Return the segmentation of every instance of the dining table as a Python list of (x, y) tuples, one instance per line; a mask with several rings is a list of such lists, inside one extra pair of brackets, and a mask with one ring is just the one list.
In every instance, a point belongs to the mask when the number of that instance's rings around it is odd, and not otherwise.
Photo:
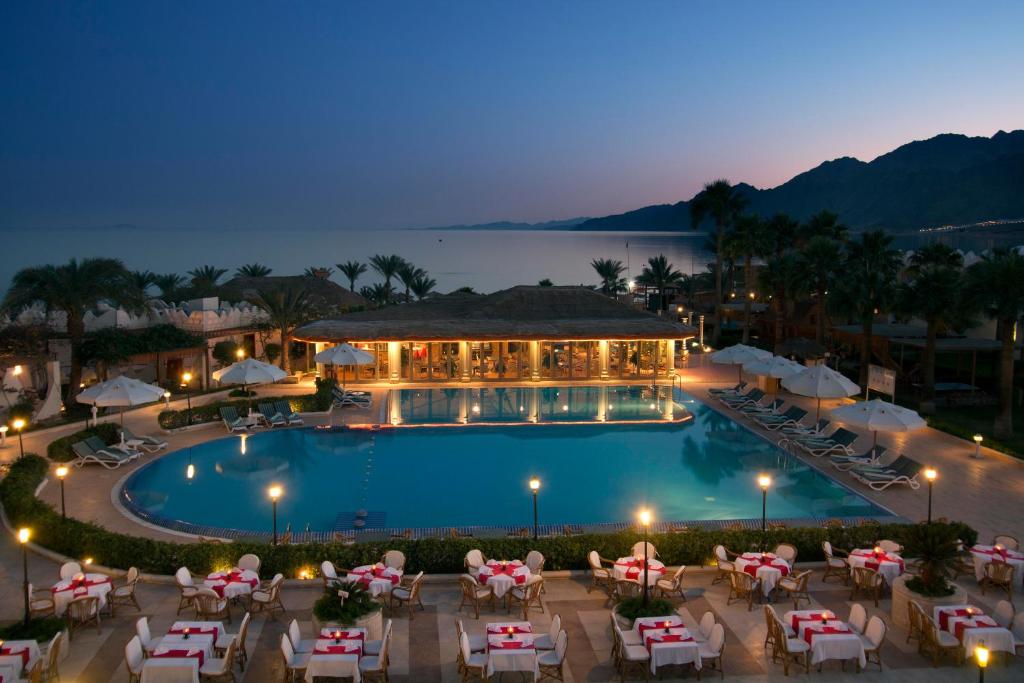
[(862, 549), (854, 549), (849, 553), (848, 562), (851, 567), (863, 567), (874, 570), (884, 578), (887, 583), (891, 586), (894, 580), (905, 572), (905, 563), (901, 556), (895, 553), (873, 548), (866, 548)]
[(983, 609), (970, 604), (935, 606), (933, 616), (940, 629), (953, 634), (960, 641), (966, 652), (971, 653), (978, 644), (983, 641), (988, 650), (1015, 653), (1015, 640), (1011, 631), (1001, 626), (991, 617), (985, 614)]
[(42, 654), (38, 642), (34, 640), (7, 640), (0, 642), (0, 668), (10, 671), (12, 675), (11, 680), (18, 680)]
[(56, 615), (60, 616), (64, 614), (71, 601), (77, 598), (85, 596), (99, 597), (99, 605), (102, 609), (106, 604), (106, 597), (111, 591), (113, 587), (110, 577), (100, 573), (79, 573), (69, 578), (58, 581), (51, 589), (51, 594), (54, 602)]
[(155, 658), (151, 657), (144, 660), (140, 679), (141, 683), (199, 683), (199, 666), (198, 658)]
[[(643, 584), (644, 566), (644, 557), (622, 557), (617, 559), (612, 568), (613, 575), (616, 580), (628, 580)], [(663, 576), (666, 570), (663, 562), (650, 557), (647, 562), (647, 586), (653, 586)]]
[(789, 575), (791, 568), (788, 562), (772, 553), (763, 553), (747, 552), (737, 557), (735, 561), (736, 569), (761, 580), (761, 593), (767, 598), (772, 592), (781, 578)]
[(784, 622), (790, 625), (797, 637), (807, 642), (811, 649), (811, 664), (818, 665), (828, 660), (856, 660), (862, 670), (866, 665), (866, 655), (863, 643), (859, 635), (845, 622), (836, 618), (835, 614), (827, 610), (810, 609), (787, 611), (783, 618)]
[(219, 597), (231, 600), (250, 595), (259, 585), (259, 577), (257, 572), (250, 570), (243, 570), (236, 567), (231, 569), (210, 573), (204, 580), (204, 586), (212, 589)]
[(513, 587), (524, 585), (528, 582), (531, 576), (531, 571), (525, 564), (518, 560), (495, 560), (491, 559), (477, 569), (476, 578), (481, 585), (490, 586), (498, 599), (503, 598)]
[(340, 578), (340, 582), (351, 583), (360, 582), (366, 590), (374, 597), (391, 592), (392, 588), (400, 584), (404, 574), (401, 569), (388, 567), (381, 563), (371, 565), (357, 566), (346, 575)]
[(1015, 567), (1014, 572), (1019, 581), (1024, 574), (1024, 553), (1001, 546), (979, 544), (970, 548), (977, 580), (980, 581), (985, 576), (985, 566), (994, 561), (1004, 562)]
[(152, 681), (190, 680), (191, 671), (195, 671), (196, 675), (206, 661), (215, 656), (215, 644), (218, 638), (226, 632), (221, 621), (191, 621), (181, 620), (173, 623), (146, 661), (162, 662), (151, 666), (153, 670), (147, 675), (144, 667), (143, 678)]
[(697, 671), (702, 668), (699, 645), (678, 615), (639, 618), (634, 621), (634, 631), (649, 652), (651, 673), (656, 674), (659, 666), (692, 664)]
[(363, 655), (367, 634), (366, 628), (339, 628), (323, 627), (319, 633), (306, 669), (305, 680), (309, 683), (313, 683), (315, 677), (336, 678), (351, 678), (353, 683), (358, 683), (361, 679), (359, 663)]
[(534, 634), (530, 623), (523, 621), (508, 621), (504, 622), (494, 622), (486, 624), (487, 652), (487, 674), (489, 678), (498, 673), (510, 671), (532, 674), (535, 681), (539, 678), (539, 667), (537, 661), (537, 651), (534, 644)]

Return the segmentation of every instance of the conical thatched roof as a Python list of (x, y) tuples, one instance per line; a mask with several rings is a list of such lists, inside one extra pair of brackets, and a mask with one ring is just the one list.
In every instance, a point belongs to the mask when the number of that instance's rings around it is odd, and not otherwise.
[(351, 314), (335, 320), (322, 320), (302, 326), (294, 332), (297, 340), (323, 342), (506, 340), (678, 339), (694, 336), (695, 330), (666, 318), (635, 309), (585, 287), (556, 287), (518, 286), (486, 295), (455, 293), (431, 298), (418, 302)]

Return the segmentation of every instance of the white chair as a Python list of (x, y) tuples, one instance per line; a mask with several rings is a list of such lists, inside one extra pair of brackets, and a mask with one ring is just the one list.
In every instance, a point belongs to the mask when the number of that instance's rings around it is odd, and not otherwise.
[(82, 567), (78, 562), (70, 561), (65, 563), (60, 567), (59, 574), (61, 580), (67, 580), (77, 575), (82, 573)]
[(252, 571), (258, 574), (261, 564), (260, 558), (256, 555), (248, 552), (240, 557), (237, 562), (237, 567), (242, 570)]
[(383, 641), (389, 639), (392, 633), (392, 620), (389, 618), (386, 622), (383, 629), (382, 638), (379, 640), (367, 640), (364, 642), (363, 653), (365, 655), (379, 655), (382, 649)]
[(486, 562), (482, 553), (479, 549), (471, 549), (466, 555), (464, 559), (465, 566), (470, 570), (476, 570)]
[(470, 650), (472, 653), (483, 652), (487, 651), (488, 644), (486, 635), (481, 635), (473, 636), (466, 634), (463, 623), (461, 619), (456, 619), (457, 635), (460, 642), (464, 633), (469, 638)]
[(843, 582), (845, 586), (848, 583), (850, 574), (849, 567), (846, 560), (841, 557), (837, 557), (833, 548), (829, 541), (823, 541), (822, 547), (826, 563), (825, 571), (822, 578), (823, 582), (827, 582), (830, 576), (838, 576)]
[(274, 610), (285, 611), (280, 593), (280, 588), (284, 578), (282, 574), (278, 573), (272, 579), (267, 589), (258, 589), (253, 591), (251, 595), (251, 607), (253, 612), (266, 611), (274, 618), (273, 614)]
[(286, 680), (292, 681), (299, 677), (300, 673), (304, 674), (309, 662), (310, 653), (295, 653), (287, 634), (282, 634), (280, 641), (280, 648), (283, 658), (286, 671)]
[(197, 618), (200, 620), (209, 621), (225, 619), (231, 624), (231, 618), (228, 599), (220, 596), (211, 588), (204, 587), (198, 589), (193, 599), (195, 606)]
[(711, 632), (706, 641), (700, 642), (698, 644), (702, 666), (711, 668), (717, 670), (724, 679), (724, 673), (722, 665), (722, 654), (724, 649), (725, 639), (725, 633), (723, 625), (717, 623), (712, 627)]
[(609, 591), (614, 587), (614, 580), (612, 572), (609, 568), (605, 567), (599, 554), (595, 549), (588, 553), (588, 562), (590, 569), (592, 581), (587, 590), (588, 593), (596, 587)]
[(542, 553), (536, 550), (530, 550), (526, 556), (524, 563), (530, 570), (532, 574), (541, 574), (545, 563), (545, 559)]
[(560, 615), (556, 614), (553, 618), (547, 634), (539, 634), (534, 641), (534, 645), (537, 650), (551, 650), (555, 648), (558, 635), (561, 630), (561, 620)]
[(702, 616), (699, 622), (698, 627), (694, 633), (692, 634), (695, 640), (699, 642), (706, 641), (710, 638), (713, 628), (716, 624), (715, 615), (710, 611), (706, 611)]
[(1024, 612), (1020, 612), (1015, 618), (1011, 630), (1016, 644), (1015, 649), (1019, 651), (1024, 647)]
[(1013, 604), (1006, 600), (1000, 600), (996, 606), (993, 614), (993, 618), (999, 626), (1009, 629), (1014, 621), (1015, 613), (1015, 608)]
[(890, 553), (897, 554), (903, 552), (903, 546), (895, 541), (885, 539), (877, 541), (876, 545), (887, 554)]
[(330, 561), (323, 561), (321, 564), (321, 575), (325, 588), (343, 583), (337, 574), (336, 566)]
[(146, 653), (151, 653), (157, 649), (160, 645), (161, 637), (152, 638), (147, 617), (143, 616), (136, 620), (135, 624), (136, 634), (140, 641), (140, 644)]
[(414, 618), (413, 608), (418, 605), (422, 610), (426, 610), (420, 597), (421, 583), (424, 572), (420, 571), (412, 580), (410, 583), (397, 586), (390, 591), (389, 607), (393, 610), (405, 603), (407, 607), (410, 620)]
[(243, 617), (238, 634), (233, 634), (225, 632), (218, 637), (215, 643), (215, 649), (221, 652), (225, 652), (231, 643), (235, 643), (235, 658), (239, 665), (240, 669), (244, 671), (247, 660), (247, 651), (246, 644), (248, 627), (251, 619), (251, 614), (247, 611)]
[(795, 562), (797, 555), (797, 549), (792, 544), (782, 543), (777, 546), (774, 550), (774, 554), (785, 561), (792, 566)]
[(384, 553), (381, 561), (385, 566), (390, 568), (404, 571), (406, 560), (405, 554), (397, 550), (389, 550)]
[(114, 616), (115, 605), (132, 606), (141, 613), (141, 608), (135, 596), (136, 587), (139, 581), (139, 571), (137, 567), (131, 566), (127, 572), (124, 584), (115, 586), (107, 596), (107, 601), (111, 616)]
[(126, 666), (129, 676), (129, 683), (138, 683), (141, 679), (142, 672), (144, 661), (144, 654), (142, 645), (137, 635), (131, 638), (125, 646), (124, 651)]
[(51, 639), (42, 651), (42, 655), (46, 658), (43, 664), (43, 681), (59, 680), (60, 676), (59, 672), (60, 648), (62, 640), (62, 633), (58, 631)]
[(464, 631), (460, 638), (460, 649), (462, 657), (462, 664), (464, 671), (462, 680), (465, 681), (469, 674), (479, 677), (481, 681), (487, 680), (487, 675), (486, 671), (488, 659), (486, 654), (471, 651), (468, 636)]
[(235, 643), (233, 642), (228, 645), (223, 657), (215, 657), (206, 659), (202, 665), (199, 672), (202, 680), (218, 679), (228, 677), (234, 682), (233, 664), (235, 659)]
[(376, 680), (387, 681), (388, 656), (388, 652), (390, 637), (386, 635), (382, 640), (380, 653), (376, 655), (364, 655), (358, 662), (360, 676), (363, 681), (371, 682)]
[(650, 655), (646, 647), (642, 644), (630, 645), (624, 641), (620, 641), (619, 652), (619, 657), (620, 677), (624, 680), (626, 676), (631, 674), (636, 671), (643, 675), (645, 680), (649, 680), (649, 669)]
[(849, 615), (848, 624), (854, 632), (861, 634), (865, 633), (865, 629), (868, 621), (868, 616), (865, 608), (859, 603), (853, 603)]
[(288, 626), (288, 635), (295, 653), (311, 653), (315, 648), (316, 640), (312, 639), (302, 640), (300, 629), (297, 619), (292, 619)]
[[(788, 677), (790, 664), (795, 661), (802, 664), (806, 674), (809, 669), (810, 656), (809, 655), (811, 646), (804, 639), (787, 635), (785, 632), (780, 631), (777, 635), (776, 640), (778, 644), (773, 660), (776, 656), (782, 658), (784, 669), (784, 674)], [(780, 620), (775, 623), (778, 630), (784, 623)]]
[(685, 591), (681, 582), (687, 566), (683, 565), (679, 567), (671, 578), (659, 578), (656, 582), (654, 587), (664, 598), (672, 594), (676, 594), (686, 601)]
[(716, 559), (719, 572), (713, 582), (716, 583), (722, 580), (728, 580), (731, 574), (735, 569), (735, 563), (729, 559), (728, 552), (724, 545), (715, 545), (713, 552)]
[(191, 574), (187, 567), (180, 567), (175, 573), (175, 582), (179, 589), (180, 596), (177, 614), (180, 614), (182, 610), (193, 606), (193, 602), (198, 589), (195, 585)]
[(653, 559), (657, 557), (657, 552), (655, 547), (652, 543), (640, 541), (632, 545), (631, 554), (634, 558), (641, 558), (645, 557), (645, 545), (646, 547), (646, 557), (649, 559)]
[(880, 657), (880, 650), (881, 646), (884, 641), (887, 629), (885, 622), (879, 616), (872, 616), (868, 623), (863, 635), (858, 635), (862, 642), (868, 663), (876, 663), (881, 671), (882, 663)]
[(560, 630), (557, 635), (555, 642), (555, 646), (553, 650), (546, 650), (538, 654), (537, 661), (541, 676), (539, 680), (547, 678), (560, 681), (564, 680), (563, 666), (567, 644), (567, 632), (564, 630)]

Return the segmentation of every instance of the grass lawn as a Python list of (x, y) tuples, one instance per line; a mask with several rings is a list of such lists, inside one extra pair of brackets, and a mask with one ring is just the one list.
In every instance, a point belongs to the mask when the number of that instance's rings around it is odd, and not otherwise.
[(975, 434), (981, 434), (984, 438), (983, 445), (1024, 459), (1024, 411), (1017, 406), (1014, 407), (1014, 426), (1015, 436), (1008, 439), (997, 439), (992, 433), (996, 407), (992, 406), (960, 406), (939, 408), (936, 414), (928, 417), (929, 426), (966, 439), (970, 441)]

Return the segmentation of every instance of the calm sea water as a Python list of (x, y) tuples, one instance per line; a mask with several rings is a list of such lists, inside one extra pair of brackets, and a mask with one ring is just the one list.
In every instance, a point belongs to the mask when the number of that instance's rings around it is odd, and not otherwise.
[[(9, 231), (5, 236), (6, 258), (0, 260), (0, 282), (5, 289), (15, 271), (23, 266), (62, 262), (71, 257), (106, 256), (121, 258), (129, 268), (182, 273), (199, 265), (209, 264), (233, 270), (244, 263), (259, 262), (272, 267), (276, 274), (296, 274), (313, 265), (334, 267), (336, 263), (352, 260), (366, 261), (373, 253), (398, 254), (429, 271), (443, 293), (465, 285), (487, 292), (519, 284), (533, 284), (545, 277), (557, 284), (593, 284), (598, 281), (590, 263), (594, 258), (613, 258), (628, 262), (635, 277), (648, 258), (663, 252), (683, 273), (703, 270), (712, 257), (704, 248), (705, 236), (634, 232), (373, 230), (319, 231), (191, 231), (171, 232), (104, 229), (46, 232)], [(357, 288), (377, 279), (369, 272), (357, 282)], [(336, 273), (331, 278), (344, 285), (344, 279)]]

